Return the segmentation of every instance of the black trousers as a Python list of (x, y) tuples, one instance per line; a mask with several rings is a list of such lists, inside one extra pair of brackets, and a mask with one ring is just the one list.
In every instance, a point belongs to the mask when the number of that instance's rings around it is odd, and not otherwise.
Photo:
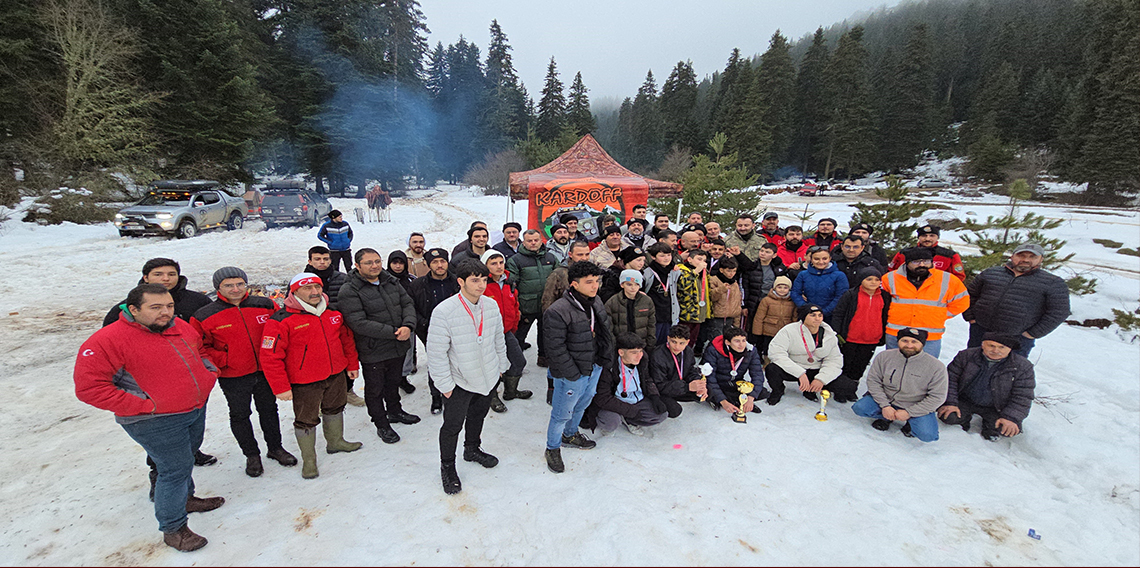
[(365, 385), (364, 394), (366, 405), (371, 421), (378, 427), (386, 427), (390, 426), (387, 414), (402, 411), (398, 386), (402, 380), (403, 356), (375, 363), (362, 363), (361, 367)]
[(218, 383), (228, 403), (230, 428), (244, 456), (255, 456), (261, 454), (258, 445), (251, 422), (251, 398), (257, 411), (260, 425), (269, 451), (282, 448), (282, 438), (276, 399), (262, 371), (243, 376), (230, 378), (219, 378)]
[(538, 339), (537, 337), (538, 356), (545, 356), (545, 352), (543, 340), (544, 335), (542, 321), (542, 313), (536, 314), (521, 314), (518, 327), (515, 333), (520, 345), (524, 343), (532, 325), (537, 322), (538, 326)]
[[(433, 399), (443, 396), (436, 386), (428, 370), (428, 384), (431, 395)], [(427, 332), (425, 331), (421, 334), (418, 330), (416, 335), (426, 347), (427, 337)]]
[[(773, 395), (782, 396), (786, 389), (784, 382), (793, 382), (798, 384), (799, 377), (790, 375), (775, 363), (771, 363), (765, 367), (765, 376)], [(858, 383), (842, 374), (824, 387), (834, 395), (839, 395), (849, 399), (854, 399)], [(806, 374), (809, 380), (814, 380), (819, 373), (819, 369), (807, 369)]]
[(877, 344), (862, 344), (849, 342), (845, 342), (839, 347), (844, 358), (843, 371), (843, 375), (859, 383), (871, 361), (878, 346)]
[(456, 385), (450, 396), (444, 399), (443, 422), (440, 430), (439, 439), (441, 463), (446, 465), (455, 463), (458, 437), (461, 430), (466, 429), (464, 448), (478, 448), (481, 443), (481, 434), (485, 418), (490, 408), (491, 400), (490, 396), (469, 392)]
[(344, 269), (343, 272), (348, 273), (351, 271), (353, 261), (351, 249), (342, 251), (330, 250), (331, 266), (332, 270), (336, 271), (339, 262), (343, 262)]
[(998, 409), (991, 407), (983, 407), (975, 405), (969, 401), (960, 397), (957, 405), (961, 412), (961, 417), (953, 415), (941, 419), (943, 423), (951, 425), (958, 425), (969, 424), (975, 414), (982, 416), (982, 435), (1000, 435), (1000, 430), (995, 423), (1001, 417)]

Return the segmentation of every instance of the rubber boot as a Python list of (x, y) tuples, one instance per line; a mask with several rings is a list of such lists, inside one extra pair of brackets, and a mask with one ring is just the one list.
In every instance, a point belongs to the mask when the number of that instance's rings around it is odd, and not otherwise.
[(327, 414), (323, 415), (322, 420), (323, 431), (326, 441), (326, 447), (327, 453), (331, 454), (339, 452), (352, 452), (362, 448), (362, 443), (358, 442), (348, 442), (344, 440), (343, 435), (344, 424), (343, 419), (343, 412), (335, 414)]
[(525, 400), (531, 398), (533, 394), (532, 391), (517, 389), (522, 376), (516, 376), (504, 375), (502, 379), (504, 390), (502, 399), (507, 401), (515, 399)]
[(503, 401), (499, 398), (498, 389), (499, 384), (497, 383), (490, 393), (491, 400), (490, 403), (490, 409), (497, 413), (504, 413), (508, 410)]
[(318, 477), (319, 473), (317, 466), (316, 453), (316, 435), (315, 428), (295, 428), (295, 433), (302, 458), (302, 477), (305, 479), (310, 479)]

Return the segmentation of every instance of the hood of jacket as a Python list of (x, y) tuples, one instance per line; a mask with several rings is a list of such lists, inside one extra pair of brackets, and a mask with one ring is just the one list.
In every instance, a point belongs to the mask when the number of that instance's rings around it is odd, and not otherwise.
[(835, 262), (831, 262), (826, 268), (822, 269), (818, 269), (813, 266), (806, 270), (811, 274), (819, 276), (834, 273), (838, 271)]

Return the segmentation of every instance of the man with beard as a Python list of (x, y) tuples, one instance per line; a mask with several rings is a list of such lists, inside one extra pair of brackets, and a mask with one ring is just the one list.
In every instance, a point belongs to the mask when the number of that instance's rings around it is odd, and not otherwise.
[(1070, 313), (1069, 293), (1065, 280), (1042, 269), (1042, 264), (1046, 251), (1038, 244), (1026, 243), (1016, 247), (1005, 265), (992, 267), (983, 271), (974, 278), (967, 287), (970, 295), (970, 308), (963, 312), (963, 317), (971, 324), (968, 347), (980, 347), (984, 334), (991, 332), (1021, 336), (1015, 353), (1027, 358), (1037, 339), (1046, 335), (1058, 327)]
[(811, 238), (805, 239), (805, 243), (809, 246), (822, 246), (827, 247), (830, 252), (841, 245), (841, 240), (835, 230), (837, 224), (835, 220), (831, 218), (824, 218), (818, 222), (816, 230)]
[(462, 250), (454, 254), (450, 263), (450, 269), (453, 273), (459, 262), (469, 259), (478, 261), (481, 256), (488, 250), (489, 232), (486, 227), (475, 227), (468, 230), (468, 245), (465, 250)]
[[(439, 247), (428, 251), (425, 256), (429, 261), (430, 272), (428, 276), (414, 280), (408, 289), (412, 299), (417, 319), (416, 335), (426, 346), (432, 312), (441, 302), (459, 292), (459, 286), (457, 281), (449, 267), (447, 252)], [(430, 413), (439, 414), (443, 409), (443, 397), (432, 379), (429, 368), (428, 382), (431, 395)]]
[(199, 356), (199, 335), (190, 324), (175, 317), (175, 302), (165, 285), (144, 282), (132, 290), (124, 303), (125, 307), (117, 321), (97, 331), (80, 347), (74, 370), (75, 393), (79, 400), (97, 408), (114, 412), (116, 420), (158, 466), (154, 495), (155, 513), (165, 544), (185, 553), (207, 545), (207, 540), (189, 529), (186, 513), (211, 511), (224, 503), (223, 497), (199, 498), (194, 496), (193, 467), (205, 431), (206, 403), (216, 379), (217, 368)]
[(766, 242), (766, 239), (759, 237), (756, 232), (754, 218), (751, 213), (741, 213), (737, 218), (735, 224), (735, 231), (729, 235), (724, 240), (727, 248), (738, 247), (741, 251), (749, 260), (753, 261), (757, 260), (760, 247)]
[(853, 413), (861, 416), (874, 419), (872, 426), (879, 431), (887, 431), (893, 421), (905, 422), (901, 432), (908, 437), (915, 437), (924, 442), (938, 441), (938, 426), (935, 412), (946, 401), (948, 386), (947, 368), (935, 357), (924, 352), (923, 344), (928, 337), (924, 331), (912, 328), (905, 328), (897, 331), (897, 348), (891, 348), (875, 357), (868, 372), (867, 393), (852, 406)]
[(622, 236), (619, 228), (615, 225), (611, 225), (603, 230), (603, 239), (601, 244), (593, 249), (590, 253), (588, 259), (596, 264), (604, 270), (608, 269), (616, 262), (618, 262), (618, 256), (622, 247)]
[(547, 250), (543, 243), (541, 231), (530, 229), (523, 233), (523, 245), (518, 254), (507, 261), (506, 270), (517, 279), (520, 318), (516, 337), (524, 351), (530, 347), (526, 340), (532, 325), (538, 321), (538, 366), (545, 366), (545, 349), (542, 342), (542, 333), (541, 316), (542, 312), (541, 299), (548, 278), (558, 264), (557, 258)]
[(785, 240), (778, 246), (777, 253), (782, 262), (790, 273), (789, 276), (793, 281), (800, 271), (808, 264), (805, 259), (807, 251), (810, 247), (802, 239), (802, 227), (795, 225), (790, 225), (785, 230)]
[(656, 243), (656, 239), (646, 234), (649, 223), (643, 219), (631, 219), (628, 225), (628, 231), (621, 239), (622, 248), (637, 247), (644, 250)]
[(970, 298), (966, 288), (959, 279), (947, 272), (932, 268), (933, 250), (929, 247), (917, 247), (905, 250), (906, 265), (884, 275), (882, 286), (893, 297), (888, 314), (886, 345), (887, 350), (897, 348), (897, 333), (904, 328), (915, 328), (925, 332), (923, 350), (935, 357), (939, 355), (946, 320), (966, 310), (970, 304)]
[(560, 224), (566, 227), (568, 234), (568, 238), (569, 242), (581, 241), (589, 244), (589, 239), (583, 234), (578, 231), (578, 225), (579, 221), (577, 217), (571, 213), (567, 213), (562, 215), (559, 219)]
[[(949, 248), (938, 245), (939, 241), (941, 228), (934, 225), (927, 224), (917, 230), (917, 247), (930, 249), (932, 253), (932, 264), (933, 268), (951, 273), (961, 281), (965, 281), (965, 269), (960, 257), (956, 252)], [(905, 250), (895, 255), (887, 269), (894, 270), (906, 263)]]
[(670, 222), (668, 214), (655, 214), (654, 225), (650, 232), (650, 236), (658, 240), (661, 238), (660, 233), (670, 229)]
[(555, 257), (561, 265), (565, 265), (569, 254), (571, 240), (569, 231), (565, 225), (561, 224), (557, 224), (551, 227), (551, 238), (546, 244), (547, 251)]
[(769, 211), (763, 214), (762, 223), (762, 227), (759, 234), (765, 238), (768, 242), (778, 246), (783, 243), (784, 239), (785, 231), (779, 227), (779, 214), (773, 211)]
[(884, 248), (872, 239), (873, 229), (871, 226), (865, 223), (857, 223), (852, 225), (849, 234), (863, 238), (865, 251), (881, 265), (885, 269), (890, 263)]
[(469, 250), (471, 245), (470, 234), (471, 230), (478, 228), (487, 229), (487, 224), (479, 219), (471, 223), (468, 230), (468, 238), (461, 241), (455, 246), (451, 252), (451, 256), (454, 257), (464, 251)]
[(426, 242), (423, 234), (418, 232), (412, 232), (408, 239), (408, 249), (405, 250), (408, 260), (408, 271), (413, 278), (419, 278), (426, 275), (429, 271), (428, 263), (424, 257), (426, 246)]
[(721, 228), (719, 223), (715, 221), (711, 221), (705, 224), (706, 234), (707, 241), (711, 242), (715, 239), (722, 239)]
[(521, 224), (516, 222), (508, 222), (503, 225), (502, 231), (503, 233), (503, 240), (495, 244), (492, 248), (502, 253), (506, 260), (518, 252), (522, 243), (520, 239), (522, 228)]
[[(406, 292), (410, 291), (411, 282), (415, 279), (408, 272), (407, 256), (403, 251), (395, 250), (390, 253), (388, 258), (386, 272), (399, 281)], [(412, 394), (416, 390), (407, 377), (415, 373), (416, 343), (411, 341), (411, 347), (405, 355), (402, 372), (402, 377), (399, 388), (407, 394)]]

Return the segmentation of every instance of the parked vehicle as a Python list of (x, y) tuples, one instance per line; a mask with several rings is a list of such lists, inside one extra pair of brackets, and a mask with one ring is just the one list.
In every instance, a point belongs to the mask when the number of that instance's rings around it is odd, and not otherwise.
[(809, 181), (803, 184), (798, 192), (799, 196), (811, 197), (815, 197), (818, 193), (820, 188), (814, 183)]
[(945, 188), (950, 186), (949, 182), (935, 178), (925, 178), (919, 180), (915, 186), (919, 188)]
[(220, 182), (204, 180), (165, 180), (155, 182), (149, 186), (147, 195), (135, 205), (124, 208), (115, 216), (114, 223), (121, 236), (172, 235), (182, 238), (192, 237), (204, 230), (225, 227), (232, 230), (242, 229), (249, 208), (242, 198), (233, 196), (223, 190)]
[(280, 226), (304, 226), (315, 227), (320, 225), (326, 216), (332, 209), (331, 203), (321, 194), (304, 188), (303, 182), (285, 181), (287, 182), (271, 182), (263, 191), (264, 195), (260, 207), (260, 214), (268, 229)]

